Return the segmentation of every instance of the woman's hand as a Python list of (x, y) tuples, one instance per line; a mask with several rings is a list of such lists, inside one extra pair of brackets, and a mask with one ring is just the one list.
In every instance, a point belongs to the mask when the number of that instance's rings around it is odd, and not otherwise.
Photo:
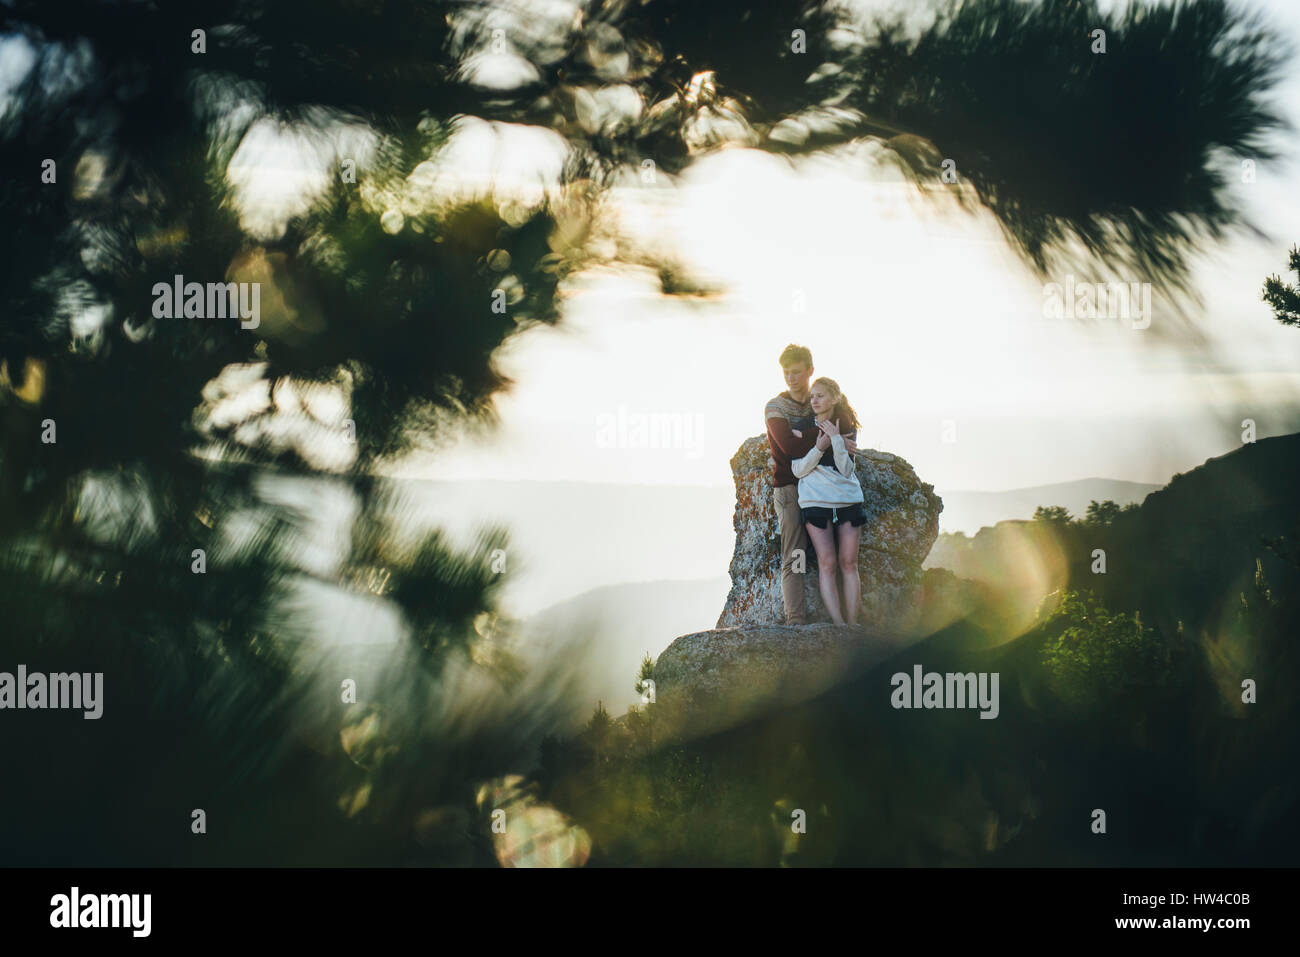
[(839, 426), (837, 421), (825, 420), (817, 423), (823, 433), (828, 439), (832, 437), (840, 434)]

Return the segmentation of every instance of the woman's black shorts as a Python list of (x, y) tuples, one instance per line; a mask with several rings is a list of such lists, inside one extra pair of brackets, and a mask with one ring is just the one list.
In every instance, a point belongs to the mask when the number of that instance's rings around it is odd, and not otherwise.
[(846, 522), (855, 527), (859, 527), (865, 524), (866, 519), (864, 507), (861, 503), (852, 505), (835, 508), (821, 507), (813, 507), (801, 509), (802, 519), (820, 529), (827, 529), (828, 522), (834, 527)]

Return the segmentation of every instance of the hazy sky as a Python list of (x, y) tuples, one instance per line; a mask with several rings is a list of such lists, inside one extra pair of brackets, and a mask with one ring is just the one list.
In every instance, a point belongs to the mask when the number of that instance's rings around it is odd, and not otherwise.
[[(762, 406), (783, 385), (776, 357), (788, 341), (810, 346), (819, 372), (837, 379), (863, 418), (862, 443), (900, 454), (939, 489), (1003, 489), (1096, 476), (1157, 483), (1239, 445), (1242, 417), (1254, 418), (1260, 437), (1300, 429), (1300, 331), (1275, 323), (1259, 296), (1265, 276), (1285, 273), (1287, 250), (1300, 239), (1295, 133), (1283, 145), (1283, 162), (1232, 188), (1266, 239), (1242, 236), (1201, 249), (1193, 275), (1201, 306), (1182, 310), (1156, 297), (1148, 329), (1124, 320), (1045, 319), (1043, 284), (1014, 256), (988, 214), (961, 214), (944, 188), (925, 198), (901, 179), (888, 153), (872, 143), (794, 162), (735, 144), (700, 157), (679, 180), (658, 172), (652, 184), (633, 179), (608, 195), (593, 243), (597, 250), (631, 259), (648, 251), (672, 257), (720, 291), (698, 300), (664, 297), (653, 271), (636, 267), (595, 266), (565, 283), (562, 326), (526, 332), (500, 350), (500, 365), (518, 384), (498, 401), (503, 426), (495, 436), (393, 465), (395, 474), (447, 479), (520, 478), (618, 483), (730, 485), (728, 461), (743, 438), (762, 431)], [(404, 203), (442, 202), (491, 190), (500, 201), (530, 208), (555, 195), (566, 144), (553, 131), (467, 119), (437, 162), (420, 165), (397, 197), (361, 180), (371, 204), (394, 220)], [(252, 233), (268, 236), (326, 185), (325, 168), (334, 156), (368, 157), (374, 137), (361, 128), (333, 127), (304, 137), (264, 120), (246, 136), (228, 170)], [(598, 125), (651, 105), (616, 93), (579, 102), (580, 120)], [(30, 67), (31, 52), (21, 40), (0, 44), (0, 94)], [(1246, 5), (1266, 13), (1292, 40), (1300, 36), (1300, 3), (1257, 0)], [(517, 83), (509, 57), (471, 57), (478, 79)], [(1293, 69), (1279, 95), (1286, 114), (1300, 127), (1300, 75)], [(1110, 136), (1103, 116), (1080, 125), (1080, 135)], [(1074, 281), (1144, 280), (1088, 274)], [(567, 7), (558, 0), (546, 9), (563, 21)]]
[[(562, 327), (527, 332), (502, 350), (502, 366), (519, 384), (498, 402), (503, 425), (496, 437), (406, 461), (398, 473), (448, 479), (521, 478), (619, 483), (730, 484), (728, 460), (744, 437), (760, 434), (764, 401), (783, 388), (776, 356), (791, 340), (811, 347), (818, 373), (836, 378), (863, 418), (863, 443), (898, 453), (939, 489), (1002, 489), (1095, 476), (1157, 482), (1240, 445), (1240, 419), (1253, 417), (1261, 437), (1300, 429), (1300, 331), (1277, 324), (1259, 297), (1265, 275), (1284, 273), (1288, 248), (1300, 239), (1293, 133), (1280, 166), (1259, 169), (1256, 183), (1234, 185), (1265, 241), (1244, 236), (1201, 250), (1193, 275), (1202, 305), (1181, 310), (1156, 296), (1148, 329), (1126, 320), (1045, 319), (1044, 286), (1011, 252), (988, 214), (965, 215), (943, 194), (926, 201), (897, 174), (886, 152), (871, 144), (799, 162), (735, 146), (701, 158), (677, 181), (659, 173), (654, 184), (629, 183), (610, 197), (604, 229), (611, 250), (665, 250), (722, 291), (698, 301), (666, 298), (648, 268), (599, 266), (568, 282)], [(521, 183), (533, 192), (559, 168), (554, 153), (531, 131), (473, 122), (461, 134), (464, 189), (493, 187), (504, 195)], [(1292, 73), (1281, 98), (1289, 117), (1300, 126), (1300, 80)], [(1293, 37), (1300, 26), (1300, 6), (1267, 4)], [(1106, 137), (1104, 118), (1085, 129)], [(1115, 277), (1075, 275), (1075, 283)]]

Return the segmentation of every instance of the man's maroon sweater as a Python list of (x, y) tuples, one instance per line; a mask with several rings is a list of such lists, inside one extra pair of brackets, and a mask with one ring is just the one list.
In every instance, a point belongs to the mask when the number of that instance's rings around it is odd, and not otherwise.
[(816, 443), (818, 429), (802, 430), (803, 436), (794, 436), (792, 427), (786, 417), (774, 416), (766, 419), (768, 442), (773, 463), (772, 480), (772, 487), (783, 487), (798, 484), (793, 474), (791, 464), (793, 459), (800, 458), (808, 453)]

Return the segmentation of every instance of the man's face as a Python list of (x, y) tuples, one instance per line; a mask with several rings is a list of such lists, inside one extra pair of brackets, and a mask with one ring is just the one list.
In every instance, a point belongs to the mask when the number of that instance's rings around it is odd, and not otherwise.
[(788, 390), (795, 396), (806, 395), (813, 369), (809, 363), (797, 362), (783, 368), (783, 373)]

